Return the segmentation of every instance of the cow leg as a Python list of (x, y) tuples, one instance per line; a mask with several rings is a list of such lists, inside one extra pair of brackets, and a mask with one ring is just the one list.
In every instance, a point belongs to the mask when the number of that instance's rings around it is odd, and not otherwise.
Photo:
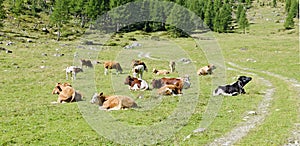
[(68, 72), (66, 72), (66, 80), (68, 80)]
[(107, 75), (108, 70), (109, 69), (105, 68), (104, 74)]
[(73, 79), (76, 80), (76, 73), (74, 72), (72, 72), (73, 76)]

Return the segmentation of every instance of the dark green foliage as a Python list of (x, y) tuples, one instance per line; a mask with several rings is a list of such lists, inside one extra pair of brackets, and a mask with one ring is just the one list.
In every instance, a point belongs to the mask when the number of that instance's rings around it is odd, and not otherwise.
[(239, 26), (239, 28), (243, 30), (243, 33), (246, 33), (246, 28), (250, 27), (249, 26), (249, 23), (246, 17), (246, 11), (244, 8), (241, 12), (238, 22)]
[(297, 0), (292, 0), (294, 1), (287, 0), (286, 3), (286, 7), (285, 7), (287, 11), (287, 16), (284, 24), (284, 28), (286, 29), (290, 29), (294, 28), (294, 22), (293, 18), (298, 17), (299, 17), (299, 1)]
[(6, 17), (5, 14), (6, 14), (4, 9), (3, 2), (5, 0), (0, 0), (0, 28), (3, 27), (3, 19), (7, 18)]
[(240, 17), (240, 15), (244, 8), (242, 4), (238, 4), (238, 5), (236, 13), (236, 20), (238, 21)]
[(277, 0), (273, 0), (272, 5), (274, 7), (278, 6), (277, 5)]
[(209, 1), (206, 7), (204, 15), (204, 22), (211, 30), (213, 27), (213, 16), (214, 18), (213, 9), (213, 5), (211, 1)]

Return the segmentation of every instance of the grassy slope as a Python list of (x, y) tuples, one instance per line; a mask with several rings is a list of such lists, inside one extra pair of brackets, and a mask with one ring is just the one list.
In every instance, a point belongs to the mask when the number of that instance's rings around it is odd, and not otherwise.
[[(16, 44), (11, 46), (0, 45), (14, 51), (11, 55), (0, 51), (0, 74), (1, 80), (0, 89), (0, 100), (1, 144), (36, 144), (43, 145), (74, 144), (98, 145), (103, 142), (108, 145), (114, 143), (102, 137), (92, 130), (83, 118), (76, 103), (61, 105), (51, 105), (50, 102), (56, 100), (57, 95), (51, 95), (51, 91), (56, 82), (66, 82), (63, 69), (73, 63), (73, 54), (81, 41), (77, 40), (70, 42), (57, 42), (50, 39), (34, 39), (40, 37), (39, 33), (27, 32), (17, 29), (10, 23), (5, 23), (9, 25), (0, 32), (14, 32), (3, 34), (12, 38), (8, 39), (2, 35), (1, 39), (4, 43), (11, 39)], [(248, 34), (215, 34), (224, 54), (226, 60), (248, 68), (252, 68), (258, 71), (265, 70), (299, 80), (299, 58), (298, 27), (292, 35), (287, 32), (277, 32), (282, 27), (282, 23), (276, 24), (271, 21), (265, 21), (272, 13), (273, 9), (256, 9), (256, 15), (262, 11), (263, 18), (253, 16), (255, 11), (251, 11), (249, 16), (255, 17)], [(182, 141), (185, 136), (198, 127), (209, 98), (211, 77), (199, 77), (200, 95), (196, 108), (188, 124), (181, 129), (177, 134), (161, 144), (165, 145), (176, 144), (205, 144), (229, 131), (241, 121), (245, 112), (255, 109), (262, 98), (261, 93), (267, 88), (255, 78), (247, 87), (248, 94), (234, 98), (225, 97), (219, 114), (207, 132), (194, 135), (187, 141)], [(298, 120), (295, 115), (297, 114), (296, 106), (297, 97), (295, 93), (286, 83), (275, 78), (258, 72), (258, 75), (270, 80), (276, 88), (276, 93), (270, 109), (271, 113), (262, 125), (254, 130), (243, 140), (238, 144), (243, 145), (280, 145), (285, 143), (294, 124)], [(119, 116), (119, 120), (136, 125), (150, 125), (164, 119), (176, 105), (176, 99), (168, 98), (163, 103), (167, 108), (160, 106), (155, 110), (144, 113), (129, 110), (111, 113), (114, 116)], [(202, 51), (193, 49), (195, 43), (190, 39), (171, 39), (181, 48), (186, 49), (191, 58), (196, 61), (195, 65), (197, 68), (206, 64), (207, 62)], [(96, 90), (114, 93), (110, 88), (110, 83), (99, 84), (108, 79), (104, 77), (102, 68), (98, 67), (96, 79), (98, 82)], [(33, 36), (33, 43), (22, 42), (20, 38), (27, 40), (23, 37), (15, 37), (17, 33)], [(235, 77), (242, 73), (227, 70), (228, 83), (233, 82)], [(133, 33), (125, 36), (123, 40), (126, 42), (128, 37), (133, 36), (139, 40), (143, 40), (143, 36)], [(60, 48), (60, 53), (64, 53), (65, 57), (54, 57), (55, 50)], [(148, 59), (150, 69), (158, 64)], [(246, 62), (248, 58), (256, 59), (256, 63)], [(144, 77), (149, 81), (153, 76), (147, 73)], [(247, 48), (248, 50), (242, 52), (239, 48)], [(127, 119), (128, 115), (132, 115), (134, 119)], [(99, 59), (109, 59), (115, 57), (101, 58), (101, 54)], [(45, 52), (49, 56), (41, 56)], [(142, 104), (142, 99), (136, 99)], [(230, 114), (228, 110), (236, 111)], [(47, 66), (41, 70), (40, 66)], [(164, 44), (156, 44), (159, 47)], [(286, 88), (290, 91), (286, 94)], [(279, 112), (273, 112), (280, 108)], [(165, 67), (164, 64), (158, 67)]]

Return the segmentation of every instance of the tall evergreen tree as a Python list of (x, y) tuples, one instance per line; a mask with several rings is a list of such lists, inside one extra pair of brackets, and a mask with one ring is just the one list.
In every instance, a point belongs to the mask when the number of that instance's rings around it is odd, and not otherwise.
[(4, 23), (3, 25), (3, 19), (5, 19), (6, 18), (5, 13), (6, 15), (3, 4), (4, 0), (0, 0), (0, 28), (3, 27)]
[(17, 22), (17, 27), (19, 27), (20, 23), (19, 17), (23, 11), (24, 9), (24, 1), (22, 0), (14, 0), (12, 1), (11, 2), (11, 7), (12, 5), (11, 12), (15, 15)]
[(213, 12), (214, 14), (213, 10), (213, 6), (212, 1), (209, 0), (207, 4), (204, 16), (204, 23), (211, 29), (213, 29), (213, 17), (214, 16)]
[(242, 4), (238, 4), (236, 13), (236, 17), (237, 23), (240, 17), (241, 12), (243, 11), (244, 7)]
[(50, 17), (50, 21), (55, 24), (58, 28), (57, 40), (59, 41), (60, 40), (61, 30), (62, 25), (68, 22), (69, 20), (69, 9), (68, 4), (69, 6), (69, 0), (59, 0), (55, 2), (54, 9)]
[(291, 6), (292, 0), (285, 0), (285, 12), (288, 13), (289, 13), (289, 10)]
[(299, 1), (297, 0), (293, 0), (291, 4), (291, 6), (289, 10), (290, 11), (288, 12), (293, 14), (293, 18), (294, 18), (298, 15), (299, 11)]
[(239, 28), (243, 30), (243, 33), (246, 33), (246, 28), (250, 27), (249, 26), (249, 23), (246, 16), (246, 11), (247, 10), (243, 9), (240, 15), (240, 17), (238, 22), (239, 26)]
[(272, 3), (272, 5), (274, 8), (277, 7), (277, 0), (273, 0)]
[(291, 11), (288, 13), (288, 17), (287, 15), (284, 25), (285, 29), (292, 29), (294, 26), (293, 14)]

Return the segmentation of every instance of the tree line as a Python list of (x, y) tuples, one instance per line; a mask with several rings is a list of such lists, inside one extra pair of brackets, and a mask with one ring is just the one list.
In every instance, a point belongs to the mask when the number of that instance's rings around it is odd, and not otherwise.
[[(8, 6), (9, 8), (5, 10), (3, 6), (4, 0), (0, 0), (0, 20), (1, 20), (5, 19), (5, 11), (10, 11), (18, 21), (18, 16), (23, 15), (30, 15), (37, 16), (41, 13), (47, 13), (50, 17), (50, 22), (58, 28), (59, 32), (61, 27), (69, 23), (76, 23), (80, 27), (92, 27), (96, 24), (113, 24), (112, 28), (115, 32), (122, 31), (142, 30), (148, 32), (164, 30), (173, 32), (180, 36), (185, 34), (176, 26), (187, 25), (205, 25), (213, 31), (221, 33), (231, 32), (237, 29), (242, 30), (245, 34), (245, 30), (250, 26), (247, 17), (247, 10), (251, 8), (251, 0), (166, 0), (163, 2), (171, 2), (179, 5), (162, 5), (157, 1), (151, 1), (147, 0), (141, 1), (141, 5), (137, 7), (130, 7), (130, 3), (136, 0), (7, 0)], [(286, 11), (288, 15), (284, 24), (285, 28), (293, 28), (293, 18), (297, 17), (298, 11), (298, 0), (285, 0), (286, 4)], [(137, 22), (133, 24), (129, 24), (123, 23), (132, 19), (132, 14), (136, 16), (133, 18), (140, 17), (145, 18), (143, 22)], [(203, 24), (187, 24), (187, 21), (193, 22), (193, 17), (197, 17), (203, 20)], [(182, 12), (182, 8), (177, 6), (181, 6), (186, 8), (195, 14), (189, 16), (185, 14), (190, 12)], [(113, 10), (114, 14), (108, 15), (108, 12)], [(273, 6), (276, 7), (276, 0), (273, 0)], [(127, 5), (130, 9), (128, 12), (128, 7), (121, 8)], [(0, 21), (0, 27), (4, 24)], [(139, 17), (136, 13), (142, 14)]]

